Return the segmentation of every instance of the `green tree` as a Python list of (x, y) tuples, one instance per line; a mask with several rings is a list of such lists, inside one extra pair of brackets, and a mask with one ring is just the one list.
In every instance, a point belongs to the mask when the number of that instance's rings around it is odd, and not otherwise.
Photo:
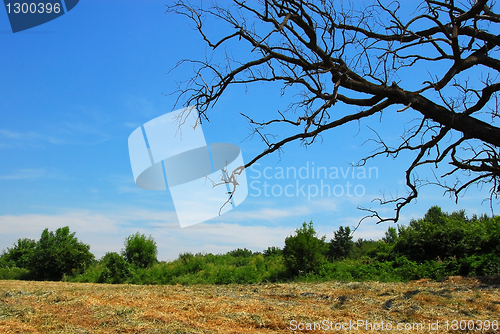
[(238, 248), (234, 250), (228, 252), (228, 254), (234, 257), (250, 257), (254, 254), (252, 251), (245, 248), (244, 249)]
[(7, 248), (7, 250), (2, 256), (3, 266), (15, 267), (28, 269), (30, 267), (36, 246), (36, 241), (28, 238), (18, 239), (17, 243), (11, 248)]
[(152, 265), (157, 262), (157, 248), (156, 243), (151, 236), (147, 237), (143, 234), (138, 233), (127, 237), (125, 241), (125, 247), (122, 251), (122, 255), (127, 262), (137, 267), (144, 268), (148, 267)]
[(384, 242), (389, 244), (392, 245), (397, 241), (398, 236), (397, 229), (393, 227), (389, 227), (387, 231), (385, 233), (385, 237), (381, 239), (384, 241)]
[(69, 275), (84, 270), (94, 259), (94, 255), (89, 251), (90, 246), (81, 242), (74, 236), (76, 232), (70, 233), (69, 227), (58, 228), (55, 233), (46, 229), (42, 233), (40, 238), (36, 245), (30, 266), (30, 271), (35, 279), (48, 280), (61, 280), (64, 274)]
[(420, 223), (423, 221), (431, 223), (437, 225), (443, 224), (444, 223), (444, 219), (446, 216), (446, 214), (442, 212), (441, 208), (438, 206), (432, 206), (426, 213), (423, 218), (422, 220), (411, 220), (410, 225), (416, 229), (420, 229)]
[(356, 259), (360, 259), (361, 257), (365, 257), (369, 256), (370, 252), (377, 248), (377, 241), (373, 240), (369, 240), (361, 238), (360, 238), (354, 242), (354, 245), (353, 250), (350, 255), (351, 258)]
[(282, 255), (282, 249), (278, 248), (280, 247), (270, 246), (272, 247), (268, 247), (265, 251), (264, 249), (263, 254), (265, 257), (269, 257), (277, 255)]
[(351, 231), (349, 227), (340, 226), (338, 231), (334, 232), (334, 238), (330, 240), (329, 251), (329, 255), (330, 259), (337, 259), (335, 260), (343, 259), (349, 256), (354, 247), (354, 243), (352, 240)]
[[(416, 220), (412, 220), (408, 226), (399, 226), (398, 238), (394, 245), (394, 250), (397, 254), (402, 255), (413, 261), (421, 262), (427, 260), (434, 260), (439, 257), (442, 260), (450, 258), (460, 259), (474, 255), (488, 254), (494, 251), (491, 235), (495, 229), (494, 219), (475, 219), (469, 220), (466, 216), (463, 210), (451, 214), (443, 213), (439, 207), (434, 206), (429, 209), (423, 219)], [(499, 243), (497, 239), (495, 243)]]
[(100, 262), (104, 264), (104, 268), (98, 279), (98, 283), (106, 283), (117, 284), (124, 283), (128, 278), (132, 276), (133, 272), (130, 264), (119, 254), (115, 252), (107, 252)]
[(303, 223), (301, 228), (296, 229), (294, 236), (290, 236), (285, 239), (285, 246), (283, 250), (283, 257), (285, 266), (288, 272), (291, 276), (295, 276), (301, 273), (315, 272), (325, 261), (325, 255), (328, 250), (328, 245), (325, 241), (325, 236), (319, 239), (311, 221), (309, 224)]
[(500, 257), (500, 216), (497, 216), (490, 218), (483, 216), (478, 220), (484, 224), (486, 232), (488, 239), (483, 245), (483, 249), (488, 249), (492, 253)]

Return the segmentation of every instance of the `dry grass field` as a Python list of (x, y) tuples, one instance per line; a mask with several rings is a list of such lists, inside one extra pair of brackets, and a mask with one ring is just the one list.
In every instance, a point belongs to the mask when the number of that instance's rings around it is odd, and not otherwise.
[[(245, 285), (153, 286), (111, 285), (51, 282), (0, 281), (0, 333), (289, 333), (293, 332), (322, 333), (390, 333), (452, 333), (467, 332), (500, 333), (499, 329), (493, 331), (493, 320), (500, 321), (500, 277), (470, 278), (451, 277), (441, 283), (423, 280), (408, 283), (342, 282)], [(460, 330), (459, 325), (452, 330), (453, 320), (473, 320), (477, 329), (481, 321), (491, 321), (489, 330)], [(316, 321), (316, 329), (307, 330), (306, 325), (314, 326)], [(398, 323), (402, 323), (400, 331), (396, 327)], [(433, 324), (434, 328), (429, 329), (429, 323)], [(393, 330), (387, 330), (389, 323)], [(463, 329), (467, 323), (462, 322)]]

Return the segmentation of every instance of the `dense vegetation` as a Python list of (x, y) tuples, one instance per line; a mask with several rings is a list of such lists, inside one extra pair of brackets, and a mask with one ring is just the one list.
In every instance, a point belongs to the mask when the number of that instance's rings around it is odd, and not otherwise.
[(424, 278), (439, 279), (452, 275), (489, 275), (500, 274), (500, 216), (489, 217), (485, 216), (468, 218), (464, 211), (445, 213), (438, 207), (432, 207), (421, 220), (413, 220), (406, 226), (389, 227), (383, 239), (377, 241), (360, 239), (353, 242), (350, 227), (341, 227), (333, 233), (334, 237), (329, 241), (317, 234), (312, 223), (305, 223), (286, 239), (284, 248), (270, 247), (262, 252), (253, 252), (247, 249), (237, 249), (224, 254), (199, 254), (183, 253), (173, 262), (158, 262), (156, 244), (153, 238), (137, 233), (126, 238), (123, 251), (108, 253), (97, 262), (89, 250), (89, 246), (78, 241), (67, 227), (58, 229), (55, 233), (44, 230), (39, 241), (27, 239), (20, 239), (0, 256), (0, 279), (13, 279), (61, 280), (79, 282), (150, 284), (192, 284), (203, 283), (216, 284), (288, 281), (358, 280), (403, 281)]
[(75, 275), (84, 272), (94, 261), (94, 256), (90, 251), (90, 246), (81, 242), (75, 237), (75, 233), (70, 233), (69, 227), (62, 227), (53, 232), (46, 229), (42, 232), (40, 239), (37, 241), (30, 239), (19, 239), (13, 247), (6, 250), (0, 257), (0, 277), (9, 278), (13, 277), (41, 280), (60, 280), (66, 275)]

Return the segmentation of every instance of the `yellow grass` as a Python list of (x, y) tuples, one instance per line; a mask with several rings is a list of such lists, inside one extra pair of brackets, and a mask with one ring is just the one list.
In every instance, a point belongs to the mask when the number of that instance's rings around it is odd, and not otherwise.
[[(443, 282), (423, 280), (408, 283), (342, 282), (243, 285), (155, 286), (111, 285), (53, 282), (0, 281), (0, 333), (224, 333), (291, 333), (291, 320), (296, 324), (319, 323), (325, 319), (330, 325), (337, 323), (355, 323), (360, 319), (375, 326), (383, 322), (395, 326), (399, 323), (423, 323), (423, 330), (382, 331), (363, 327), (340, 331), (320, 329), (297, 331), (311, 333), (394, 333), (457, 333), (466, 331), (446, 329), (445, 321), (462, 320), (500, 320), (500, 305), (499, 278), (480, 279), (453, 277)], [(428, 325), (439, 320), (439, 330), (429, 330)]]

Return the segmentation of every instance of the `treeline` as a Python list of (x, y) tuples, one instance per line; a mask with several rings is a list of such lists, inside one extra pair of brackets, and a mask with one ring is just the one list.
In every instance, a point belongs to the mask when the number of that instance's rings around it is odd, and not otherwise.
[(126, 238), (121, 253), (108, 253), (99, 260), (95, 260), (88, 246), (78, 241), (68, 227), (58, 229), (55, 233), (44, 230), (39, 241), (21, 238), (12, 248), (8, 248), (0, 257), (0, 279), (60, 280), (78, 282), (149, 284), (221, 284), (299, 281), (352, 280), (405, 281), (423, 278), (438, 279), (453, 275), (480, 276), (500, 274), (500, 216), (489, 217), (485, 215), (468, 218), (464, 211), (445, 213), (436, 206), (429, 209), (422, 219), (412, 221), (406, 226), (389, 227), (382, 240), (353, 240), (350, 228), (341, 226), (333, 235), (331, 241), (317, 234), (312, 223), (305, 223), (286, 239), (284, 248), (270, 247), (262, 252), (253, 252), (247, 249), (237, 249), (224, 254), (199, 254), (184, 253), (172, 262), (157, 262), (157, 247), (153, 238), (137, 233)]

